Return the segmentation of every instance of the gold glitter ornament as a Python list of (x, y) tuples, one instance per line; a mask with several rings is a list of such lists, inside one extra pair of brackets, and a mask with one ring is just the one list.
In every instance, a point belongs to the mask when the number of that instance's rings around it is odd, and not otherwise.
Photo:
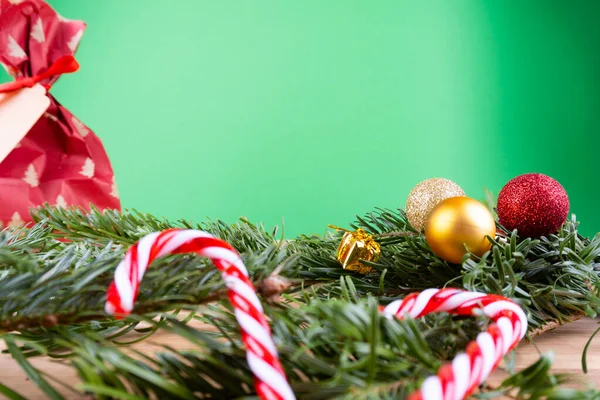
[(448, 198), (461, 196), (464, 197), (465, 193), (462, 188), (452, 181), (444, 178), (431, 178), (421, 182), (412, 189), (406, 201), (406, 214), (409, 222), (413, 228), (419, 232), (423, 230), (428, 217), (430, 213), (437, 204)]
[(373, 236), (367, 233), (360, 228), (355, 231), (348, 231), (344, 229), (331, 226), (333, 228), (345, 231), (337, 252), (337, 259), (345, 270), (354, 271), (363, 274), (367, 274), (371, 272), (372, 268), (364, 264), (363, 261), (377, 262), (381, 251), (379, 243), (374, 240)]
[(426, 240), (433, 252), (439, 257), (449, 262), (457, 264), (461, 263), (463, 256), (469, 251), (477, 256), (481, 256), (491, 248), (491, 243), (486, 236), (495, 237), (496, 233), (496, 226), (494, 218), (489, 209), (480, 202), (474, 199), (466, 197), (453, 197), (442, 201), (432, 210), (426, 223), (425, 230)]

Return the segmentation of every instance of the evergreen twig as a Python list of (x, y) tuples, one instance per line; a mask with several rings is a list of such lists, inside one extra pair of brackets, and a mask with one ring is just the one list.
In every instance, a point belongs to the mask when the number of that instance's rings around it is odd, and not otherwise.
[[(600, 235), (590, 240), (578, 235), (576, 219), (568, 220), (558, 233), (536, 240), (518, 238), (517, 232), (507, 232), (506, 241), (493, 240), (492, 251), (480, 258), (466, 256), (461, 266), (449, 264), (432, 254), (422, 235), (411, 229), (403, 212), (379, 209), (358, 219), (352, 228), (359, 227), (374, 235), (383, 248), (379, 262), (370, 264), (375, 271), (365, 277), (341, 270), (334, 256), (342, 234), (303, 236), (286, 242), (269, 231), (244, 219), (232, 226), (216, 220), (200, 224), (183, 221), (174, 223), (137, 212), (90, 211), (45, 207), (35, 211), (33, 226), (0, 233), (0, 333), (12, 356), (49, 397), (61, 396), (48, 380), (26, 360), (44, 354), (68, 364), (77, 371), (83, 384), (74, 390), (101, 398), (222, 398), (253, 395), (253, 387), (233, 312), (224, 299), (224, 285), (208, 261), (191, 255), (168, 256), (158, 261), (147, 271), (133, 315), (121, 321), (104, 316), (105, 291), (125, 248), (150, 232), (176, 227), (206, 230), (232, 244), (242, 255), (254, 282), (273, 303), (264, 302), (281, 357), (297, 396), (308, 399), (353, 398), (402, 398), (439, 367), (441, 360), (449, 359), (480, 331), (488, 321), (457, 318), (444, 314), (431, 316), (419, 321), (390, 321), (380, 316), (376, 307), (409, 292), (431, 287), (450, 286), (508, 296), (522, 305), (529, 319), (531, 336), (584, 315), (595, 316), (600, 310)], [(500, 389), (482, 388), (482, 395), (490, 396), (498, 394), (531, 398), (599, 399), (597, 391), (567, 391), (559, 386), (565, 379), (550, 373), (551, 359), (543, 356), (537, 363), (508, 379)], [(162, 329), (190, 342), (190, 350), (182, 351), (167, 347), (155, 356), (125, 350), (133, 343), (144, 339)], [(18, 400), (20, 395), (0, 384), (0, 393)], [(190, 321), (201, 321), (201, 327), (186, 325)]]

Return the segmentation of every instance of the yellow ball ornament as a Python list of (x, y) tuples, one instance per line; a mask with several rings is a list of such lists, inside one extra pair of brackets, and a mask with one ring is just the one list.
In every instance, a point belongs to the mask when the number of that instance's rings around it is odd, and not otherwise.
[(492, 213), (480, 202), (474, 199), (466, 197), (453, 197), (442, 201), (432, 210), (426, 222), (425, 233), (426, 240), (435, 255), (449, 262), (457, 264), (461, 263), (463, 257), (468, 251), (480, 257), (491, 248), (491, 243), (486, 236), (494, 237), (496, 233), (496, 225)]
[(448, 198), (459, 196), (465, 196), (465, 193), (461, 187), (452, 181), (444, 178), (431, 178), (421, 182), (412, 189), (406, 201), (406, 212), (407, 218), (412, 227), (419, 232), (423, 230), (428, 217), (430, 213), (437, 204)]

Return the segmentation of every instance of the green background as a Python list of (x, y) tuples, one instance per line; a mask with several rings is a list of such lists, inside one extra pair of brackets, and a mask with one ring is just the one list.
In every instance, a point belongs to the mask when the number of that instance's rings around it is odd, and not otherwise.
[(454, 180), (472, 197), (483, 198), (484, 187), (497, 193), (510, 178), (525, 172), (543, 172), (559, 180), (570, 194), (571, 209), (582, 222), (582, 231), (589, 236), (600, 229), (600, 215), (597, 211), (600, 98), (600, 1), (527, 1), (355, 1), (51, 0), (51, 4), (67, 18), (86, 20), (88, 27), (77, 55), (82, 67), (78, 74), (63, 77), (53, 89), (54, 95), (102, 138), (114, 165), (123, 205), (167, 217), (201, 220), (208, 216), (232, 222), (242, 215), (271, 227), (285, 218), (286, 237), (301, 233), (322, 233), (328, 224), (347, 226), (354, 216), (378, 207), (403, 207), (410, 188), (423, 179), (439, 176)]

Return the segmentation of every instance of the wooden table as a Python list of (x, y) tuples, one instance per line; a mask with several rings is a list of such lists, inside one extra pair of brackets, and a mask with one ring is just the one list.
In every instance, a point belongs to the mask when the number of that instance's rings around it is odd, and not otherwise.
[[(586, 342), (597, 326), (598, 321), (586, 318), (558, 328), (535, 339), (535, 346), (530, 343), (522, 343), (517, 350), (517, 368), (524, 368), (538, 359), (539, 355), (538, 349), (542, 354), (551, 350), (555, 353), (554, 372), (576, 374), (588, 382), (595, 383), (596, 387), (600, 388), (600, 335), (593, 341), (588, 352), (588, 374), (584, 376), (581, 367), (581, 355)], [(35, 386), (29, 382), (25, 375), (9, 355), (0, 355), (0, 381), (30, 399), (41, 399), (45, 398)], [(32, 361), (35, 366), (48, 372), (64, 381), (77, 383), (77, 378), (70, 368), (60, 363), (47, 359), (39, 358)], [(157, 344), (164, 343), (177, 347), (180, 340), (173, 340), (173, 335), (166, 333), (157, 333), (148, 342), (137, 345), (137, 349), (141, 349), (150, 353), (158, 349), (152, 342)], [(507, 374), (499, 368), (488, 381), (491, 385), (497, 385)], [(65, 393), (67, 398), (74, 399), (79, 397)], [(185, 347), (185, 342), (178, 346)]]
[[(551, 351), (555, 354), (553, 371), (557, 373), (565, 373), (577, 375), (584, 381), (579, 384), (594, 383), (596, 388), (600, 389), (600, 335), (595, 337), (590, 346), (587, 353), (587, 360), (588, 374), (583, 374), (581, 360), (584, 347), (591, 335), (598, 327), (599, 320), (585, 318), (574, 322), (566, 324), (535, 338), (533, 343), (522, 343), (517, 349), (517, 369), (523, 369), (539, 359), (539, 355)], [(487, 381), (493, 385), (497, 384), (508, 375), (500, 368)]]

